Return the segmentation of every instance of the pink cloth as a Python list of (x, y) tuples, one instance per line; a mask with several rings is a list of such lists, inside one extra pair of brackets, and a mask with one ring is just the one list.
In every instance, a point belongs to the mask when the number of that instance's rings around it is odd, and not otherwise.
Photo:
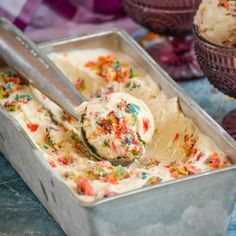
[(104, 29), (117, 27), (124, 29), (131, 34), (135, 34), (140, 27), (136, 24), (124, 14), (121, 0), (9, 0), (7, 1), (0, 1), (0, 16), (6, 17), (27, 34), (30, 38), (36, 42), (42, 42), (65, 37), (92, 32)]
[(10, 0), (6, 1), (0, 1), (0, 16), (3, 17), (7, 18), (11, 21), (22, 30), (31, 22), (33, 16), (40, 6), (43, 1), (44, 0)]

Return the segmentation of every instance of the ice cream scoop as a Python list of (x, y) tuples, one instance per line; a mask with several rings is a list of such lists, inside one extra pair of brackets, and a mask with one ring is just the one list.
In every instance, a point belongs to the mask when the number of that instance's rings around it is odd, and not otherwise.
[(151, 112), (144, 102), (128, 94), (121, 92), (113, 93), (92, 101), (79, 107), (79, 113), (83, 114), (82, 117), (82, 131), (88, 143), (97, 154), (107, 160), (116, 165), (121, 163), (125, 165), (140, 157), (141, 155), (145, 153), (145, 145), (151, 141), (154, 131), (154, 120)]
[[(150, 141), (153, 133), (154, 123), (152, 115), (147, 106), (141, 101), (125, 93), (120, 93), (111, 95), (88, 102), (85, 99), (73, 86), (67, 79), (47, 57), (39, 50), (35, 44), (7, 20), (0, 18), (0, 55), (4, 61), (18, 72), (43, 93), (61, 107), (65, 111), (74, 117), (79, 121), (80, 132), (83, 143), (93, 157), (99, 160), (108, 160), (115, 164), (120, 164), (125, 165), (131, 162), (136, 158), (140, 157), (145, 152), (145, 144)], [(125, 107), (117, 107), (122, 100), (126, 104)], [(120, 115), (119, 121), (116, 125), (112, 123), (114, 119), (118, 119)], [(102, 123), (104, 118), (107, 123)], [(120, 141), (118, 137), (120, 134)]]

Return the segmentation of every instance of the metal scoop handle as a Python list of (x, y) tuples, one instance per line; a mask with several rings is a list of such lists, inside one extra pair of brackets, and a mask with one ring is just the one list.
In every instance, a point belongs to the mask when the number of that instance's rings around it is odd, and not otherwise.
[(79, 116), (75, 112), (75, 107), (81, 104), (85, 100), (83, 96), (79, 93), (56, 66), (39, 50), (37, 46), (12, 24), (4, 18), (0, 18), (0, 56), (4, 61), (18, 72), (37, 88), (56, 103), (64, 110), (79, 120)]

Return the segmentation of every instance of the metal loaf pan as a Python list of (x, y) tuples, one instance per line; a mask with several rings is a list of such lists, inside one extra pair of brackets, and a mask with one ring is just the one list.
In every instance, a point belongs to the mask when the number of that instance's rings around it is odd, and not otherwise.
[[(68, 235), (77, 235), (90, 236), (94, 235), (105, 236), (116, 235), (123, 236), (134, 235), (138, 236), (169, 235), (189, 236), (194, 235), (208, 236), (224, 235), (226, 230), (236, 194), (236, 166), (198, 174), (173, 181), (165, 182), (155, 186), (146, 187), (133, 191), (86, 205), (79, 201), (75, 194), (67, 186), (57, 172), (53, 170), (15, 119), (8, 114), (2, 107), (0, 113), (0, 149), (39, 199)], [(39, 46), (45, 53), (58, 52), (65, 52), (75, 49), (81, 49), (101, 47), (119, 51), (128, 55), (152, 77), (169, 97), (178, 96), (181, 107), (186, 116), (192, 119), (204, 133), (210, 136), (229, 157), (233, 163), (236, 163), (236, 145), (233, 139), (182, 90), (153, 60), (127, 33), (115, 29), (88, 35), (43, 44)]]

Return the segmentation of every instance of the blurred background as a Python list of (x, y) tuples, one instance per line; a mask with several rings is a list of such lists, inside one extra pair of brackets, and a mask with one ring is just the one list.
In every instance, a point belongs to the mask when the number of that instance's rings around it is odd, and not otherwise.
[(65, 37), (99, 30), (108, 28), (117, 27), (127, 30), (132, 36), (141, 28), (125, 15), (122, 4), (122, 0), (9, 0), (7, 1), (0, 1), (0, 16), (7, 18), (23, 31), (35, 42), (42, 42)]

